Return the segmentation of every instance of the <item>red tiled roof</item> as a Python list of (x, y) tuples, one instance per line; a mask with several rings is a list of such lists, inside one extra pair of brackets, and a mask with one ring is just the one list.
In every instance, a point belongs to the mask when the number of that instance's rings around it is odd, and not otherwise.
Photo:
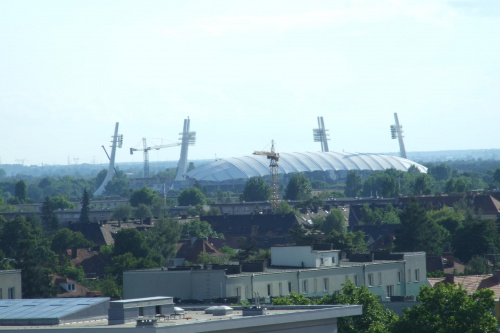
[[(454, 283), (462, 285), (462, 288), (466, 290), (468, 295), (470, 295), (476, 291), (487, 288), (494, 291), (494, 298), (500, 298), (500, 286), (494, 277), (490, 274), (486, 274), (484, 275), (454, 276)], [(433, 288), (437, 284), (445, 282), (445, 278), (428, 278), (428, 281)]]

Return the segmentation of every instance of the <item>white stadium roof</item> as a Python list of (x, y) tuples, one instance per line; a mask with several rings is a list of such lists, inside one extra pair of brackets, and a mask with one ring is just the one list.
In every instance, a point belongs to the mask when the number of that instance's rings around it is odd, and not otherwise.
[[(294, 153), (280, 153), (279, 163), (279, 174), (286, 174), (299, 172), (330, 171), (334, 172), (355, 170), (360, 171), (382, 171), (388, 169), (394, 169), (402, 171), (407, 171), (413, 165), (418, 168), (421, 172), (426, 173), (427, 168), (413, 161), (395, 156), (389, 155), (365, 153), (329, 152), (296, 152)], [(201, 181), (208, 181), (219, 182), (265, 176), (269, 176), (269, 161), (266, 156), (260, 155), (249, 155), (251, 156), (235, 157), (218, 160), (198, 167), (188, 172), (187, 177)]]

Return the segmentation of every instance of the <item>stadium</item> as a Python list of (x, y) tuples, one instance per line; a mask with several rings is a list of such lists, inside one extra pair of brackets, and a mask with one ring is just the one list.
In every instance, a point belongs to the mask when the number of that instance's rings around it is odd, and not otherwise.
[[(358, 171), (362, 176), (375, 171), (383, 171), (387, 169), (393, 169), (406, 172), (413, 166), (423, 173), (427, 173), (427, 168), (413, 161), (400, 157), (389, 155), (369, 153), (325, 152), (297, 152), (293, 153), (279, 153), (278, 175), (282, 178), (287, 178), (288, 174), (300, 172), (305, 174), (311, 179), (313, 174), (320, 173), (323, 180), (340, 181), (346, 178), (347, 173), (352, 170)], [(220, 187), (233, 187), (242, 185), (251, 177), (269, 177), (270, 172), (269, 161), (266, 156), (258, 155), (249, 156), (225, 158), (198, 167), (186, 173), (187, 178), (193, 181), (197, 181), (206, 186), (214, 185)]]

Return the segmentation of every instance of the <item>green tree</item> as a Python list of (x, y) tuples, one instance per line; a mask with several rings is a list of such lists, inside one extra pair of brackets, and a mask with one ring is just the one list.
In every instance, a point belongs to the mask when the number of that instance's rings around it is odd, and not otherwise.
[(362, 178), (358, 172), (354, 170), (350, 170), (347, 175), (346, 180), (345, 195), (348, 197), (357, 197), (359, 193), (363, 186)]
[(420, 304), (406, 310), (393, 329), (393, 333), (454, 333), (458, 332), (469, 333), (479, 332), (484, 333), (497, 332), (497, 322), (492, 313), (494, 304), (493, 297), (493, 291), (489, 289), (482, 289), (474, 292), (470, 298), (460, 284), (437, 284), (434, 288), (423, 286), (420, 291), (418, 297)]
[(272, 305), (309, 305), (312, 303), (310, 298), (308, 298), (301, 294), (291, 291), (290, 295), (274, 298), (272, 302)]
[(136, 218), (140, 219), (140, 224), (142, 225), (144, 219), (153, 217), (152, 216), (152, 213), (150, 208), (146, 205), (142, 203), (140, 204), (139, 204), (135, 210), (134, 215)]
[(387, 333), (391, 332), (391, 326), (396, 322), (398, 318), (392, 311), (384, 309), (375, 295), (370, 292), (366, 286), (356, 287), (351, 281), (347, 281), (343, 287), (341, 293), (323, 297), (318, 303), (321, 304), (341, 304), (348, 305), (355, 304), (362, 305), (363, 310), (363, 314), (359, 316), (355, 316), (343, 317), (338, 319), (338, 329), (339, 333)]
[(28, 199), (27, 194), (27, 185), (25, 181), (23, 180), (19, 180), (15, 185), (15, 196), (19, 201), (20, 203), (24, 203)]
[(64, 253), (68, 249), (84, 248), (88, 248), (94, 246), (94, 243), (86, 239), (81, 232), (74, 232), (66, 228), (60, 228), (54, 235), (51, 240), (51, 250), (60, 255)]
[(182, 190), (177, 198), (178, 202), (180, 206), (190, 206), (203, 205), (207, 202), (205, 196), (201, 190), (196, 187), (191, 187), (183, 190)]
[(490, 220), (469, 220), (464, 223), (462, 227), (458, 228), (452, 238), (452, 245), (455, 250), (454, 255), (464, 262), (467, 262), (475, 256), (482, 256), (490, 252), (490, 249), (493, 245), (494, 249), (498, 243), (499, 245), (499, 238), (497, 232), (497, 227), (494, 221)]
[(201, 221), (198, 219), (194, 219), (190, 221), (182, 224), (182, 236), (185, 237), (208, 238), (206, 237), (219, 237), (220, 235), (214, 231), (209, 223), (205, 221)]
[(306, 200), (310, 198), (312, 189), (311, 185), (308, 179), (304, 174), (298, 173), (294, 173), (291, 177), (285, 189), (284, 198), (286, 200)]
[(129, 198), (131, 190), (130, 189), (130, 183), (128, 178), (126, 174), (121, 170), (117, 170), (117, 171), (114, 175), (113, 180), (109, 181), (105, 188), (105, 195), (114, 195), (119, 196), (125, 198)]
[(423, 251), (440, 255), (442, 252), (444, 242), (449, 238), (449, 234), (447, 230), (436, 223), (429, 218), (424, 208), (420, 206), (416, 198), (412, 198), (409, 204), (405, 207), (400, 216), (401, 223), (400, 228), (396, 230), (395, 246), (397, 251), (407, 251), (411, 252), (418, 251)]
[(59, 226), (59, 219), (55, 212), (55, 209), (49, 197), (46, 197), (41, 207), (41, 213), (42, 229), (45, 236), (50, 236), (58, 230)]
[(79, 218), (79, 222), (82, 223), (89, 223), (90, 221), (89, 212), (90, 214), (90, 201), (87, 190), (85, 189), (84, 189), (81, 201), (81, 205), (82, 205)]
[(362, 231), (342, 233), (335, 230), (332, 230), (331, 232), (325, 240), (325, 243), (331, 244), (334, 249), (340, 250), (349, 254), (352, 253), (366, 253), (368, 245), (364, 240), (365, 235)]
[(50, 195), (49, 200), (50, 207), (54, 210), (63, 209), (61, 210), (68, 209), (76, 209), (76, 205), (67, 200), (65, 197), (61, 196), (51, 196)]
[(271, 189), (269, 185), (265, 181), (262, 177), (253, 177), (248, 180), (245, 185), (241, 196), (241, 200), (246, 202), (265, 201), (269, 199), (271, 193)]
[(119, 221), (119, 222), (128, 220), (131, 217), (132, 211), (131, 207), (128, 205), (120, 205), (113, 210), (112, 215), (112, 219), (115, 219)]
[(147, 257), (150, 251), (142, 234), (136, 229), (123, 229), (118, 231), (115, 235), (115, 239), (113, 251), (113, 256), (117, 256), (122, 255), (127, 253), (131, 253), (135, 258), (142, 258)]
[(149, 229), (144, 233), (144, 237), (148, 246), (153, 252), (161, 254), (164, 258), (165, 261), (175, 257), (176, 251), (176, 245), (181, 235), (181, 227), (177, 220), (172, 218), (160, 217), (156, 222), (154, 227)]
[(334, 208), (330, 212), (324, 219), (319, 229), (328, 235), (332, 230), (334, 230), (340, 233), (345, 233), (347, 228), (347, 223), (344, 214), (340, 209)]
[(130, 198), (130, 203), (132, 207), (138, 207), (139, 204), (143, 204), (147, 206), (151, 206), (154, 202), (154, 198), (158, 196), (157, 192), (153, 191), (153, 190), (146, 186), (144, 186), (141, 188), (133, 191)]
[(443, 163), (436, 165), (430, 165), (428, 168), (428, 172), (427, 172), (430, 176), (434, 177), (435, 180), (438, 181), (448, 180), (451, 176), (452, 172), (451, 167)]

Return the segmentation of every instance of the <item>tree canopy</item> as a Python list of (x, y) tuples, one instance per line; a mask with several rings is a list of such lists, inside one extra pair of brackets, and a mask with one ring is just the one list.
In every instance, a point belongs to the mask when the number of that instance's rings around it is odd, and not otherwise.
[(308, 179), (304, 174), (298, 173), (294, 173), (291, 177), (285, 189), (284, 198), (286, 200), (306, 200), (310, 198), (312, 189), (311, 185)]
[(140, 204), (143, 204), (147, 206), (151, 206), (153, 203), (155, 197), (157, 197), (157, 193), (148, 187), (147, 186), (143, 186), (142, 188), (134, 190), (131, 195), (130, 198), (130, 203), (132, 207), (136, 207)]
[(269, 199), (271, 192), (271, 188), (262, 177), (253, 177), (248, 180), (245, 185), (243, 191), (241, 198), (244, 201), (249, 202), (262, 201), (266, 201)]
[(204, 194), (203, 193), (199, 188), (195, 187), (190, 187), (181, 191), (177, 199), (180, 206), (190, 206), (203, 205), (206, 203), (206, 199)]
[(396, 324), (393, 330), (394, 333), (454, 333), (459, 332), (468, 333), (479, 332), (484, 333), (493, 332), (497, 332), (497, 324), (496, 320), (492, 314), (493, 304), (493, 291), (489, 289), (482, 289), (475, 292), (469, 297), (466, 291), (459, 285), (442, 283), (433, 287), (423, 286), (420, 291), (418, 297), (420, 304), (406, 310), (404, 314)]

